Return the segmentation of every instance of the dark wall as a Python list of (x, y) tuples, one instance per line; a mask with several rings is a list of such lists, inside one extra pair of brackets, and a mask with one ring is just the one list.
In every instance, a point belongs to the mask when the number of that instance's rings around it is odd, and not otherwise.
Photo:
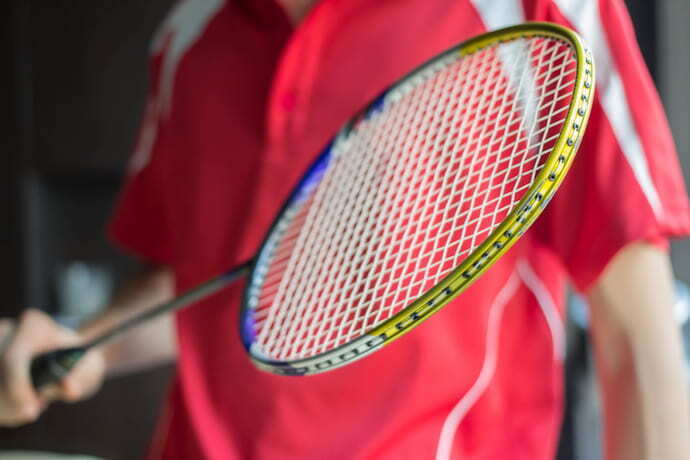
[(11, 217), (12, 228), (6, 228), (2, 237), (9, 254), (0, 260), (0, 273), (9, 274), (1, 281), (8, 300), (0, 308), (1, 314), (15, 314), (27, 304), (55, 311), (55, 272), (71, 260), (112, 261), (118, 274), (126, 265), (125, 259), (108, 246), (104, 234), (104, 226), (122, 179), (122, 174), (136, 134), (147, 85), (147, 56), (149, 39), (173, 0), (136, 1), (132, 0), (102, 1), (15, 0), (5, 3), (7, 27), (2, 29), (8, 36), (3, 43), (12, 59), (10, 72), (2, 78), (11, 80), (2, 88), (12, 88), (9, 119), (5, 126), (17, 126), (14, 134), (8, 138), (5, 150), (11, 167), (4, 171), (8, 178), (2, 182), (7, 191), (2, 214)]
[(656, 22), (657, 18), (656, 7), (656, 2), (653, 0), (625, 0), (631, 17), (633, 21), (639, 44), (643, 55), (652, 75), (656, 80), (657, 67), (658, 63), (657, 58), (658, 53), (656, 35)]
[(0, 290), (2, 297), (0, 308), (3, 312), (13, 312), (18, 309), (23, 297), (20, 274), (21, 268), (20, 245), (21, 247), (20, 231), (18, 223), (20, 219), (19, 206), (19, 187), (18, 164), (20, 156), (19, 147), (19, 135), (17, 115), (16, 83), (14, 70), (15, 44), (15, 12), (12, 3), (6, 2), (0, 4), (0, 52), (7, 64), (6, 71), (0, 72), (0, 148), (2, 163), (0, 170), (0, 209), (3, 223), (0, 227)]
[[(0, 168), (0, 214), (4, 217), (0, 229), (0, 287), (2, 294), (0, 316), (14, 316), (29, 304), (55, 313), (58, 308), (55, 291), (57, 269), (73, 260), (108, 264), (118, 276), (124, 276), (133, 264), (108, 244), (104, 235), (104, 227), (122, 180), (124, 168), (135, 138), (147, 85), (147, 56), (149, 39), (173, 0), (11, 0), (0, 3), (1, 49), (5, 66), (0, 74), (0, 124), (3, 130), (0, 142), (4, 167)], [(95, 398), (75, 406), (57, 405), (50, 408), (37, 423), (15, 430), (0, 429), (1, 449), (40, 449), (99, 455), (113, 459), (141, 458), (151, 437), (161, 399), (166, 391), (172, 368), (164, 367), (134, 376), (110, 380)]]
[(119, 174), (122, 170), (136, 132), (147, 84), (147, 55), (149, 38), (170, 4), (171, 0), (137, 1), (34, 0), (29, 2), (28, 22), (24, 31), (31, 63), (27, 71), (32, 84), (25, 95), (32, 99), (33, 146), (30, 159), (32, 170), (51, 175), (62, 174)]

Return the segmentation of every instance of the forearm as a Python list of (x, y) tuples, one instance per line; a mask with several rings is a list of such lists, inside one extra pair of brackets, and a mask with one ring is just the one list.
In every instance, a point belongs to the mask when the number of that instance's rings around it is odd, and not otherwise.
[(687, 400), (682, 362), (674, 350), (672, 335), (663, 339), (669, 343), (660, 344), (658, 338), (643, 339), (639, 337), (620, 336), (612, 339), (610, 329), (605, 339), (595, 329), (593, 333), (597, 347), (596, 359), (605, 417), (604, 421), (605, 457), (610, 460), (660, 459), (664, 458), (687, 459)]
[[(170, 269), (163, 266), (147, 268), (122, 285), (106, 310), (83, 325), (79, 331), (86, 338), (92, 338), (129, 318), (171, 299), (174, 295), (174, 279)], [(135, 328), (104, 346), (107, 368), (109, 374), (135, 371), (171, 360), (177, 355), (174, 339), (172, 315), (168, 314)]]
[(690, 425), (688, 421), (688, 403), (687, 386), (680, 347), (680, 338), (669, 330), (669, 335), (663, 338), (658, 347), (647, 345), (658, 338), (650, 338), (643, 343), (639, 340), (634, 342), (635, 351), (633, 353), (637, 378), (640, 387), (642, 412), (645, 431), (647, 458), (654, 459), (664, 458), (683, 459), (690, 459), (690, 447), (688, 441), (690, 434)]
[(605, 450), (607, 460), (627, 459), (690, 459), (688, 401), (680, 334), (673, 315), (673, 297), (672, 274), (667, 256), (655, 248), (642, 245), (634, 245), (617, 255), (589, 297), (592, 307), (592, 329), (597, 365), (601, 383), (605, 417)]
[[(642, 402), (642, 394), (640, 390), (634, 363), (634, 359), (627, 340), (622, 337), (612, 338), (609, 330), (607, 338), (602, 338), (598, 327), (595, 323), (592, 328), (592, 333), (595, 350), (595, 360), (603, 410), (603, 421), (604, 457), (608, 460), (643, 460), (645, 448), (645, 431), (643, 427)], [(592, 307), (597, 308), (596, 304)]]

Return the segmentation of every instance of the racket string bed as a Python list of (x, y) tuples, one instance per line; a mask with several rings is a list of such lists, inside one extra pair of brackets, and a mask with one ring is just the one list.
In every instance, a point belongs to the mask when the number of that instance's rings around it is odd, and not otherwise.
[(329, 165), (314, 192), (299, 205), (274, 248), (258, 295), (255, 313), (256, 342), (262, 354), (272, 359), (287, 361), (324, 353), (363, 335), (375, 325), (392, 317), (445, 277), (500, 224), (531, 187), (560, 132), (567, 113), (575, 79), (572, 48), (569, 43), (539, 36), (485, 48), (465, 58), (446, 57), (388, 94), (390, 106), (353, 126), (354, 136), (335, 142)]

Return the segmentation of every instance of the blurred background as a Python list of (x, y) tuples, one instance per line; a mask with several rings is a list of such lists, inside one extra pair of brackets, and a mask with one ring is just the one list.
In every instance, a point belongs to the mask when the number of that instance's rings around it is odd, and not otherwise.
[[(3, 70), (0, 74), (0, 147), (3, 163), (0, 172), (0, 293), (0, 316), (16, 316), (25, 306), (38, 306), (70, 323), (101, 308), (120, 279), (133, 269), (130, 262), (105, 241), (104, 227), (122, 180), (124, 169), (137, 130), (147, 86), (147, 52), (149, 39), (174, 0), (98, 0), (7, 0), (0, 5), (0, 26)], [(147, 372), (111, 379), (96, 397), (77, 406), (55, 405), (35, 424), (18, 429), (0, 429), (0, 448), (41, 450), (95, 455), (113, 459), (141, 458), (154, 429), (158, 409), (173, 368), (166, 366)], [(675, 137), (686, 178), (690, 182), (690, 50), (690, 3), (686, 0), (627, 0), (644, 56), (662, 96)], [(586, 334), (586, 322), (575, 298), (571, 323), (567, 367), (567, 411), (559, 454), (561, 460), (595, 460), (599, 458), (598, 407)], [(673, 260), (679, 281), (690, 284), (690, 241), (673, 243)]]

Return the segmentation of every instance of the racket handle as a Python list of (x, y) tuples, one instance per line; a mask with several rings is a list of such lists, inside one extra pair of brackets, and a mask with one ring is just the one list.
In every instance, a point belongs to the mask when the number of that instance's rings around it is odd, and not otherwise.
[(30, 369), (30, 374), (34, 388), (39, 389), (47, 385), (59, 382), (76, 364), (83, 356), (86, 352), (86, 349), (82, 347), (74, 347), (72, 348), (60, 349), (40, 355), (33, 359)]

